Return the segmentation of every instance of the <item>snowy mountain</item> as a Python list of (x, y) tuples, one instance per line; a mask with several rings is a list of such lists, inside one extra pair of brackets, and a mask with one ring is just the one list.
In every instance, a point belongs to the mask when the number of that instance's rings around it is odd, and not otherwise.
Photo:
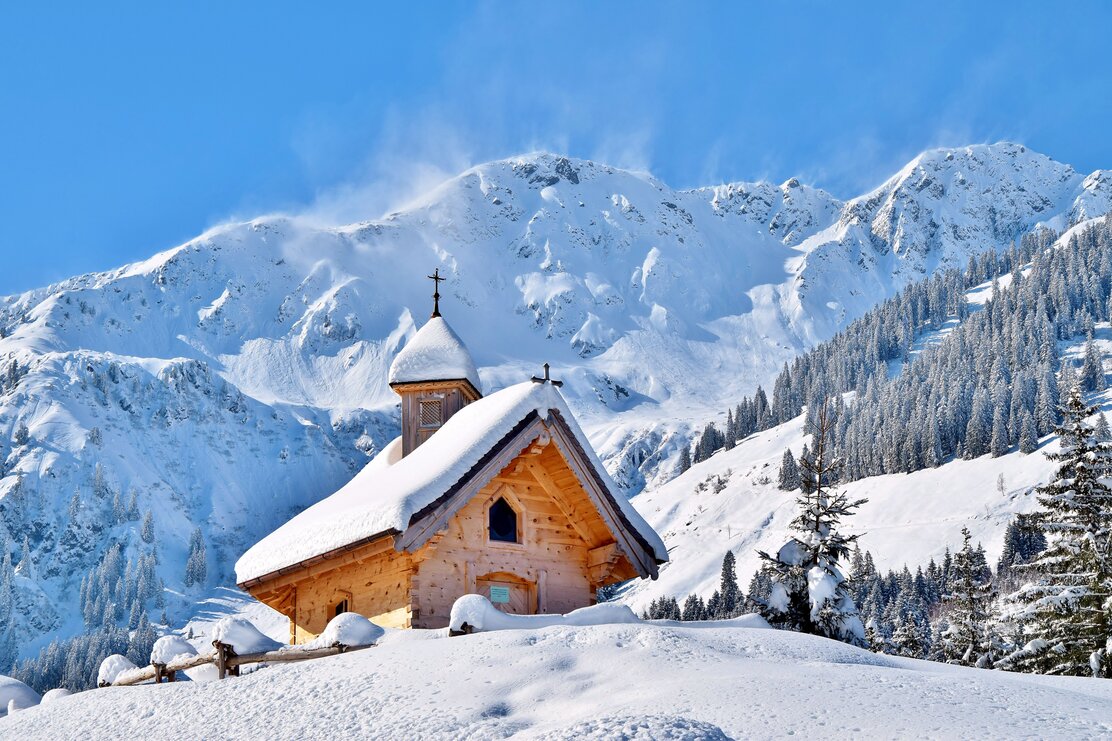
[(197, 590), (181, 592), (188, 543), (197, 528), (210, 566), (202, 586), (226, 583), (234, 559), (263, 534), (347, 481), (397, 430), (396, 400), (386, 383), (388, 365), (430, 310), (426, 276), (435, 265), (448, 277), (442, 309), (474, 354), (487, 392), (519, 381), (551, 361), (572, 406), (616, 479), (632, 493), (667, 480), (692, 428), (770, 379), (783, 364), (907, 284), (943, 266), (963, 266), (971, 255), (1003, 246), (1039, 222), (1063, 227), (1109, 210), (1112, 175), (1103, 171), (1087, 176), (1019, 145), (1001, 144), (926, 152), (875, 191), (845, 202), (794, 180), (675, 190), (649, 175), (543, 153), (479, 165), (449, 180), (397, 213), (355, 224), (327, 226), (296, 216), (272, 216), (219, 227), (145, 261), (0, 299), (0, 461), (0, 542), (6, 542), (13, 562), (14, 642), (27, 655), (50, 634), (80, 630), (78, 603), (82, 579), (117, 542), (127, 560), (157, 549), (159, 575), (171, 591), (167, 614), (175, 623), (186, 617)]

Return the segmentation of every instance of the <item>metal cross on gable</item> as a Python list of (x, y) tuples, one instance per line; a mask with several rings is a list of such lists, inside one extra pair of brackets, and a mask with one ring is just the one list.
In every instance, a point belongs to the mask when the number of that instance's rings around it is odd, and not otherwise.
[(439, 291), (439, 283), (446, 280), (446, 278), (439, 275), (439, 270), (437, 267), (432, 275), (426, 277), (434, 281), (434, 292), (433, 296), (434, 300), (434, 308), (431, 317), (434, 318), (441, 316), (439, 309), (439, 300), (440, 296)]
[(550, 364), (546, 362), (543, 366), (544, 372), (543, 378), (535, 376), (531, 378), (532, 382), (537, 383), (550, 383), (556, 387), (560, 387), (564, 384), (562, 381), (551, 379), (550, 374)]

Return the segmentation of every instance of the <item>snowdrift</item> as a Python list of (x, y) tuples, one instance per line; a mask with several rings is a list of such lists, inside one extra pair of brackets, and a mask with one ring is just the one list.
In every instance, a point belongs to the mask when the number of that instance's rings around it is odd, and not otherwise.
[(1024, 736), (1075, 738), (1103, 736), (1112, 731), (1112, 683), (1098, 680), (1009, 674), (883, 656), (813, 636), (725, 624), (677, 625), (636, 622), (488, 632), (455, 639), (433, 631), (389, 631), (376, 649), (265, 669), (214, 683), (189, 683), (91, 691), (17, 713), (0, 722), (0, 736), (29, 740), (67, 738), (99, 739), (146, 738), (174, 734), (195, 738), (251, 738), (265, 728), (269, 738), (320, 739), (342, 736), (383, 739), (532, 737), (549, 738), (611, 738), (624, 728), (651, 738), (781, 738), (790, 732), (805, 738), (1008, 738)]

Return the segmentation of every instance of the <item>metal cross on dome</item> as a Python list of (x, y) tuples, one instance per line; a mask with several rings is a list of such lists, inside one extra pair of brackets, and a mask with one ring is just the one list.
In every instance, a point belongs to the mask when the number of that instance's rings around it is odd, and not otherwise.
[(431, 317), (434, 318), (441, 316), (439, 309), (439, 300), (440, 296), (439, 291), (439, 282), (447, 280), (446, 278), (439, 275), (439, 270), (437, 267), (432, 275), (426, 277), (434, 281), (434, 292), (433, 296), (434, 300), (434, 308)]
[(543, 378), (535, 376), (531, 378), (532, 382), (537, 383), (550, 383), (556, 387), (561, 387), (564, 383), (562, 381), (556, 380), (550, 378), (550, 364), (546, 362), (543, 366), (544, 372)]

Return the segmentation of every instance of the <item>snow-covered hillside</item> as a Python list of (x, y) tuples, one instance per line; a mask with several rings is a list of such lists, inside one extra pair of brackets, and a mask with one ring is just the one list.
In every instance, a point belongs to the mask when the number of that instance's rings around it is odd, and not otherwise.
[(506, 631), (454, 638), (422, 630), (391, 633), (375, 649), (318, 660), (270, 667), (245, 676), (201, 684), (184, 683), (92, 690), (0, 718), (0, 735), (27, 740), (69, 738), (106, 739), (155, 737), (168, 734), (182, 738), (249, 738), (264, 730), (272, 738), (478, 739), (516, 737), (558, 739), (624, 739), (835, 738), (1095, 738), (1112, 734), (1112, 683), (1090, 679), (1011, 674), (878, 655), (825, 639), (797, 633), (741, 627), (735, 621), (697, 624), (633, 624)]
[[(692, 592), (708, 598), (718, 587), (722, 558), (728, 549), (736, 554), (738, 578), (745, 584), (761, 563), (756, 551), (775, 552), (790, 538), (789, 524), (797, 514), (796, 491), (786, 492), (778, 489), (778, 474), (785, 449), (798, 456), (811, 437), (805, 435), (804, 414), (786, 423), (749, 436), (730, 450), (723, 450), (661, 486), (649, 489), (634, 500), (639, 510), (667, 542), (671, 562), (662, 567), (658, 581), (633, 582), (622, 598), (640, 611), (660, 595), (682, 599)], [(987, 454), (970, 460), (955, 458), (935, 468), (867, 477), (840, 485), (851, 500), (868, 499), (845, 525), (846, 532), (860, 534), (860, 547), (870, 552), (881, 570), (925, 566), (932, 559), (940, 563), (945, 551), (960, 548), (962, 528), (966, 526), (994, 565), (1000, 555), (1007, 525), (1017, 514), (1035, 511), (1038, 500), (1032, 489), (1050, 480), (1056, 467), (1045, 455), (1059, 451), (1057, 435), (1040, 438), (1038, 451), (1027, 455), (1016, 449), (997, 458)], [(1112, 352), (1112, 328), (1106, 322), (1094, 326), (1094, 344), (1107, 369)], [(910, 354), (912, 358), (953, 331), (958, 321), (951, 319), (940, 330), (920, 336)], [(992, 298), (992, 281), (966, 291), (970, 310), (976, 312)], [(1084, 340), (1061, 343), (1061, 356), (1077, 365), (1083, 360)], [(1112, 389), (1092, 394), (1088, 401), (1107, 414), (1112, 414)], [(996, 284), (1006, 289), (1012, 277), (1005, 274)], [(899, 374), (902, 365), (893, 361), (889, 372)], [(1064, 246), (1072, 234), (1067, 231), (1057, 243)]]
[[(235, 557), (288, 516), (341, 486), (396, 430), (395, 398), (386, 385), (388, 364), (429, 311), (427, 275), (435, 265), (449, 277), (442, 309), (475, 354), (487, 392), (520, 381), (548, 360), (614, 478), (631, 492), (668, 478), (689, 429), (771, 378), (781, 365), (904, 285), (942, 266), (962, 266), (971, 254), (1002, 246), (1039, 221), (1064, 226), (1108, 209), (1112, 179), (1103, 171), (1087, 176), (1019, 145), (1001, 144), (924, 153), (874, 192), (845, 202), (793, 180), (677, 191), (648, 175), (545, 153), (479, 165), (453, 178), (399, 212), (356, 224), (325, 227), (301, 217), (273, 216), (221, 227), (139, 263), (0, 300), (1, 542), (7, 542), (15, 564), (15, 641), (26, 655), (47, 635), (77, 631), (80, 581), (114, 542), (123, 544), (126, 559), (158, 549), (158, 573), (173, 592), (180, 591), (190, 533), (199, 526), (208, 555), (207, 585), (227, 583)], [(170, 595), (169, 618), (180, 623), (195, 594)], [(151, 511), (150, 539), (142, 537), (145, 512)]]

